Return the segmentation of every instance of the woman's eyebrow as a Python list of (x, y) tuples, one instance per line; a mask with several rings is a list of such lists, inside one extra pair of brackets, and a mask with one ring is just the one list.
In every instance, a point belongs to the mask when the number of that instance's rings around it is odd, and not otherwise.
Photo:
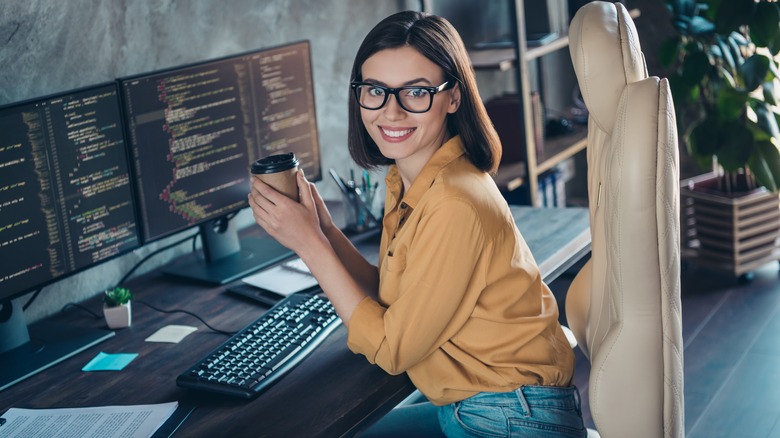
[[(416, 84), (423, 83), (427, 86), (433, 84), (426, 78), (421, 78), (418, 78), (404, 82), (401, 86), (411, 86)], [(363, 82), (365, 82), (390, 88), (386, 83), (381, 81), (369, 78), (364, 78)]]

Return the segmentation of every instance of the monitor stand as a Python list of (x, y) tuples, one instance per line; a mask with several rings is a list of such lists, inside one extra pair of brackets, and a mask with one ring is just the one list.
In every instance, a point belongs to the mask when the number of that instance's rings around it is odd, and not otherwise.
[(214, 285), (223, 285), (245, 277), (252, 273), (294, 256), (293, 252), (269, 236), (258, 237), (252, 236), (239, 239), (235, 225), (226, 218), (221, 218), (212, 222), (200, 225), (200, 231), (203, 243), (203, 256), (195, 259), (186, 259), (178, 260), (163, 268), (163, 273), (179, 278), (197, 281)]
[(115, 332), (108, 330), (79, 327), (71, 325), (45, 321), (38, 322), (28, 327), (20, 304), (15, 300), (0, 302), (0, 319), (0, 391), (73, 356), (113, 336)]

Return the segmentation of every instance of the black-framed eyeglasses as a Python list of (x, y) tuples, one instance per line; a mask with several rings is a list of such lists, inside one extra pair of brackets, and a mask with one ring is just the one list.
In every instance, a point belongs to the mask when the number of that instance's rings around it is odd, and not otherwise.
[(362, 107), (369, 110), (379, 110), (385, 105), (390, 95), (394, 95), (401, 108), (410, 113), (423, 113), (429, 111), (432, 106), (434, 94), (453, 88), (456, 82), (454, 81), (446, 81), (438, 86), (407, 86), (396, 88), (390, 88), (371, 83), (361, 82), (353, 82), (350, 84), (353, 90), (357, 103)]

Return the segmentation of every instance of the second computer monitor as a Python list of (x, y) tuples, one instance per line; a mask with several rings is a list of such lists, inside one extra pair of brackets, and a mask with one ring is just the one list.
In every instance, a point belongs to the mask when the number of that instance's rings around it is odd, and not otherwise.
[(294, 152), (309, 180), (321, 180), (320, 151), (316, 123), (309, 41), (295, 43), (133, 77), (120, 80), (139, 195), (145, 241), (151, 241), (226, 215), (247, 206), (249, 187), (249, 167), (253, 161), (272, 154)]

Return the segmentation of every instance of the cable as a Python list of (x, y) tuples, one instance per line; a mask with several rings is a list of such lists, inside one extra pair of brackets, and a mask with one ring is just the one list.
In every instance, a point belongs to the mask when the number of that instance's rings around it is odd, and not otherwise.
[(35, 291), (30, 299), (23, 305), (22, 310), (25, 311), (34, 301), (42, 290), (43, 288), (41, 287)]
[(225, 331), (215, 328), (210, 325), (204, 320), (199, 316), (189, 311), (178, 309), (170, 310), (166, 310), (158, 308), (144, 301), (138, 300), (135, 301), (146, 306), (156, 311), (169, 314), (176, 313), (184, 313), (194, 317), (203, 323), (207, 327), (211, 330), (218, 333), (223, 334), (230, 336), (236, 334), (238, 331)]
[(193, 239), (193, 245), (196, 238), (199, 234), (198, 232), (185, 238), (172, 243), (163, 247), (159, 248), (143, 257), (117, 284), (121, 285), (145, 262), (150, 258), (164, 251), (174, 247), (180, 244), (185, 242), (190, 239)]
[(100, 319), (102, 317), (101, 316), (92, 311), (88, 308), (79, 304), (70, 302), (70, 303), (65, 304), (61, 310), (62, 311), (63, 311), (70, 307), (76, 307), (90, 314), (96, 319)]
[[(200, 317), (197, 315), (189, 311), (179, 309), (169, 310), (160, 309), (144, 301), (137, 300), (135, 301), (159, 312), (168, 314), (179, 313), (184, 313), (194, 317), (203, 323), (206, 327), (215, 332), (230, 336), (236, 333), (236, 331), (224, 331), (213, 327)], [(102, 317), (85, 306), (71, 302), (64, 305), (61, 311), (63, 311), (70, 307), (76, 307), (88, 313), (96, 319), (100, 319)]]

